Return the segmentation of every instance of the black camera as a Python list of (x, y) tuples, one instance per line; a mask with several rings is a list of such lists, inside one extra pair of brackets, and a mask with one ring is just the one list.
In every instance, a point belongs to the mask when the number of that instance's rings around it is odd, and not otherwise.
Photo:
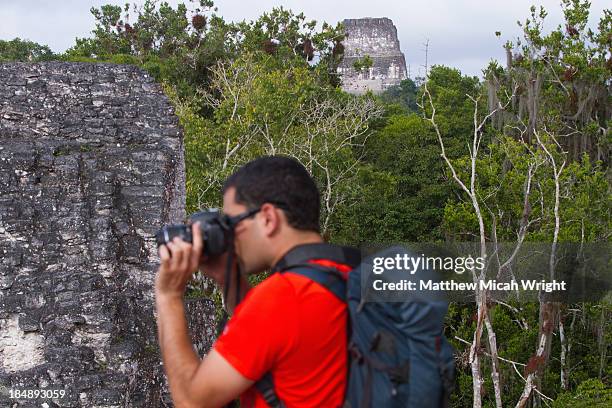
[(176, 237), (180, 237), (183, 241), (193, 243), (192, 232), (192, 225), (199, 221), (204, 244), (203, 256), (212, 257), (220, 255), (227, 251), (230, 245), (232, 227), (226, 216), (225, 216), (217, 209), (212, 208), (205, 211), (198, 212), (191, 215), (187, 224), (177, 224), (165, 226), (158, 231), (155, 236), (158, 247), (162, 245), (170, 242)]

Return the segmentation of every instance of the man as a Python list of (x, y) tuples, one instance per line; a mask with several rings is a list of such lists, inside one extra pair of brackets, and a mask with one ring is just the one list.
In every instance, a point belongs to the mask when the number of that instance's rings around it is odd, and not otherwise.
[[(229, 282), (224, 282), (227, 255), (202, 260), (202, 237), (197, 223), (193, 229), (193, 245), (177, 239), (159, 249), (161, 264), (156, 279), (156, 303), (160, 346), (172, 396), (177, 407), (219, 407), (240, 396), (242, 407), (263, 407), (268, 406), (253, 384), (268, 373), (272, 375), (276, 395), (286, 407), (336, 407), (342, 405), (346, 383), (347, 358), (346, 345), (346, 306), (327, 289), (310, 279), (294, 273), (275, 273), (251, 290), (243, 276), (240, 283), (245, 298), (235, 307), (233, 316), (207, 356), (201, 362), (193, 349), (189, 338), (182, 299), (186, 284), (198, 267), (222, 287)], [(248, 163), (227, 179), (223, 189), (223, 210), (226, 215), (240, 219), (234, 230), (235, 255), (244, 274), (263, 272), (270, 269), (290, 251), (300, 245), (322, 243), (319, 227), (320, 198), (316, 185), (304, 167), (295, 160), (284, 157), (263, 157)], [(235, 306), (237, 284), (230, 284), (229, 299), (225, 299), (225, 305), (231, 309)], [(346, 274), (351, 269), (347, 265), (331, 263), (339, 272)], [(313, 260), (328, 267), (331, 262), (324, 260)]]

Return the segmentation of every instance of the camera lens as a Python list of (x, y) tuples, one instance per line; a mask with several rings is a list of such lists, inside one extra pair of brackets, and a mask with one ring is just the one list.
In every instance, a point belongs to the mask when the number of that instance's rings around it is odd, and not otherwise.
[(180, 237), (183, 241), (191, 243), (192, 239), (191, 227), (181, 224), (165, 226), (159, 230), (156, 234), (156, 238), (157, 246), (163, 245), (168, 243), (172, 241), (175, 237)]
[(219, 210), (215, 209), (208, 210), (195, 213), (190, 216), (189, 224), (178, 224), (165, 226), (156, 233), (156, 241), (158, 247), (172, 241), (176, 236), (187, 242), (192, 243), (192, 225), (197, 222), (200, 222), (200, 228), (204, 244), (203, 256), (212, 257), (220, 255), (227, 251), (229, 244), (230, 229), (227, 224), (225, 218)]
[(211, 209), (195, 213), (190, 216), (190, 223), (200, 222), (200, 226), (204, 243), (204, 250), (203, 255), (210, 257), (218, 256), (226, 252), (229, 246), (229, 229), (226, 224), (222, 213), (217, 209)]

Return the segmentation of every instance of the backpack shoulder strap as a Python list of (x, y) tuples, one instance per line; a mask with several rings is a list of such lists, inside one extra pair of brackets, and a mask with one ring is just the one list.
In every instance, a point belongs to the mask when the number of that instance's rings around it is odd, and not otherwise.
[(299, 245), (289, 250), (277, 264), (272, 267), (272, 273), (287, 270), (292, 267), (308, 263), (309, 260), (319, 259), (323, 259), (347, 265), (354, 268), (360, 264), (361, 260), (361, 252), (355, 248), (339, 246), (325, 243), (312, 243)]
[(255, 386), (260, 393), (262, 394), (264, 399), (270, 408), (285, 408), (284, 403), (280, 400), (276, 394), (274, 389), (274, 385), (272, 376), (270, 372), (268, 372), (259, 380), (255, 384)]
[[(293, 273), (305, 276), (323, 286), (329, 290), (342, 301), (346, 302), (346, 282), (344, 276), (334, 268), (320, 265), (307, 261), (318, 259), (323, 259), (343, 264), (354, 268), (361, 263), (361, 254), (359, 250), (348, 247), (344, 247), (323, 243), (315, 243), (296, 246), (285, 254), (281, 260), (272, 268), (272, 273)], [(263, 396), (267, 404), (272, 408), (285, 408), (284, 404), (278, 397), (275, 391), (272, 375), (269, 371), (259, 380), (255, 383), (255, 387)]]
[[(303, 264), (290, 266), (285, 270), (278, 271), (278, 273), (295, 273), (306, 277), (320, 284), (330, 291), (338, 298), (345, 303), (346, 299), (346, 283), (343, 277), (337, 270), (312, 263), (307, 263)], [(274, 383), (271, 373), (267, 372), (263, 377), (258, 380), (255, 384), (256, 389), (261, 393), (268, 406), (272, 408), (285, 408), (284, 404), (278, 397), (274, 388)]]
[(292, 273), (304, 276), (320, 284), (330, 291), (339, 299), (344, 303), (346, 300), (346, 282), (343, 276), (336, 270), (330, 267), (326, 267), (313, 263), (309, 263), (307, 264), (302, 264), (289, 267), (287, 270), (279, 271), (279, 273)]

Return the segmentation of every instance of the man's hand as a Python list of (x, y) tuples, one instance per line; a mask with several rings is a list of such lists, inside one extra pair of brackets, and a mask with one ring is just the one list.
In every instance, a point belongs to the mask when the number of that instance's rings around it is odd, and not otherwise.
[(170, 390), (176, 407), (217, 407), (222, 406), (251, 386), (253, 382), (242, 375), (216, 351), (212, 350), (202, 363), (194, 350), (188, 333), (188, 329), (182, 297), (187, 283), (198, 267), (203, 249), (202, 236), (199, 223), (192, 225), (193, 237), (193, 244), (187, 243), (178, 238), (159, 248), (161, 264), (156, 277), (156, 305), (158, 324), (158, 333), (163, 363), (168, 379)]
[(161, 264), (156, 277), (155, 287), (157, 295), (166, 295), (179, 297), (183, 296), (187, 282), (189, 281), (192, 275), (198, 268), (203, 248), (202, 236), (199, 221), (192, 226), (193, 244), (187, 243), (177, 237), (171, 242), (165, 245), (160, 246), (159, 253)]

